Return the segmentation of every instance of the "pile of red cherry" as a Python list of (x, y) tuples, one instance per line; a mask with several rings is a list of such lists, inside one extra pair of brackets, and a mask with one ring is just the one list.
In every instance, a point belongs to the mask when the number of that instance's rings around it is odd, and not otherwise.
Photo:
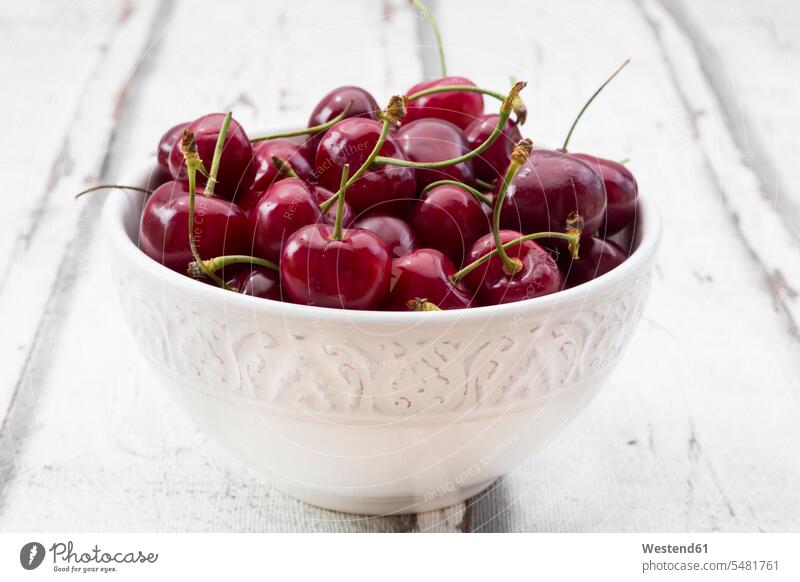
[[(404, 97), (393, 97), (383, 111), (368, 90), (353, 86), (339, 87), (323, 97), (312, 113), (306, 129), (252, 138), (230, 115), (210, 114), (172, 128), (162, 137), (158, 150), (158, 187), (145, 200), (138, 241), (144, 253), (171, 269), (230, 290), (274, 300), (345, 309), (418, 310), (454, 309), (524, 300), (576, 286), (612, 270), (628, 257), (624, 249), (606, 238), (634, 225), (637, 200), (637, 181), (623, 164), (593, 156), (558, 150), (535, 149), (519, 133), (526, 109), (518, 94), (525, 84), (518, 82), (507, 96), (480, 88), (464, 77), (447, 76), (411, 87)], [(484, 114), (484, 96), (500, 100), (499, 113)]]

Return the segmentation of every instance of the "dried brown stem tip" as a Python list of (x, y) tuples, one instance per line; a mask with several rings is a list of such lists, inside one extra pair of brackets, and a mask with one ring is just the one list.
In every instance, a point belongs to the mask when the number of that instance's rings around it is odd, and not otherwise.
[(533, 143), (531, 139), (525, 138), (516, 144), (511, 154), (511, 160), (520, 165), (521, 165), (527, 161), (533, 148)]
[(569, 242), (569, 250), (573, 259), (578, 259), (578, 257), (580, 238), (584, 228), (584, 219), (578, 212), (573, 212), (568, 215), (566, 223), (566, 234), (576, 236), (575, 242)]
[(512, 113), (521, 102), (519, 98), (520, 91), (526, 87), (527, 83), (521, 81), (516, 83), (504, 100), (501, 106), (501, 111), (508, 115)]
[(397, 126), (405, 115), (407, 107), (408, 99), (405, 95), (401, 96), (396, 95), (391, 97), (387, 106), (383, 111), (382, 114), (383, 119), (387, 120)]
[(195, 170), (200, 172), (202, 175), (207, 176), (207, 172), (199, 155), (197, 145), (194, 134), (190, 129), (185, 129), (181, 142), (181, 150), (183, 154), (187, 168), (194, 167)]
[(275, 167), (280, 175), (284, 178), (298, 178), (298, 176), (294, 170), (290, 162), (278, 156), (272, 156), (271, 159), (272, 163)]
[(442, 311), (439, 307), (424, 298), (415, 298), (410, 300), (406, 303), (407, 307), (412, 311)]

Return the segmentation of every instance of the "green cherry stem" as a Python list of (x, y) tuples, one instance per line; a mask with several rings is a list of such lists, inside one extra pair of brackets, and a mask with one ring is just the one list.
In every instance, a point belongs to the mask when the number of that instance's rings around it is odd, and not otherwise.
[(152, 194), (154, 190), (136, 186), (131, 186), (111, 184), (102, 184), (84, 190), (75, 194), (74, 198), (76, 199), (86, 194), (104, 189), (123, 189), (136, 191), (141, 192), (147, 194)]
[(450, 278), (451, 282), (457, 283), (476, 268), (484, 264), (499, 254), (499, 247), (505, 251), (514, 246), (523, 242), (545, 238), (559, 238), (567, 241), (576, 254), (580, 239), (579, 234), (570, 234), (562, 232), (552, 232), (548, 231), (525, 235), (504, 244), (476, 260), (455, 273)]
[(508, 167), (504, 175), (501, 187), (495, 199), (494, 204), (492, 220), (492, 233), (494, 240), (496, 249), (504, 264), (503, 270), (508, 275), (512, 275), (518, 272), (522, 269), (522, 262), (517, 258), (512, 259), (507, 253), (502, 244), (500, 237), (500, 219), (502, 207), (508, 188), (512, 180), (519, 170), (522, 165), (526, 162), (532, 149), (532, 141), (529, 139), (524, 139), (515, 146), (511, 154), (511, 159)]
[[(427, 88), (407, 96), (409, 102), (412, 102), (422, 97), (434, 94), (449, 92), (463, 92), (478, 93), (492, 97), (502, 102), (508, 97), (504, 94), (496, 91), (469, 85), (441, 85)], [(527, 115), (527, 108), (517, 93), (512, 101), (511, 106), (511, 112), (515, 113), (518, 125), (524, 125)], [(514, 82), (515, 87), (519, 82)]]
[(190, 263), (187, 270), (188, 274), (196, 277), (201, 273), (205, 273), (210, 272), (214, 273), (228, 266), (238, 264), (248, 264), (254, 266), (258, 266), (278, 272), (278, 265), (268, 260), (257, 257), (242, 255), (225, 255), (198, 262), (194, 261)]
[(386, 164), (421, 169), (436, 169), (451, 166), (463, 162), (481, 154), (489, 148), (500, 136), (505, 126), (505, 124), (513, 110), (513, 102), (521, 90), (525, 87), (526, 83), (522, 82), (518, 82), (506, 97), (501, 105), (500, 112), (497, 123), (489, 137), (481, 144), (473, 150), (455, 158), (437, 162), (429, 162), (425, 163), (380, 156), (375, 157), (374, 162), (377, 164)]
[(279, 133), (271, 134), (250, 138), (250, 142), (254, 143), (264, 141), (281, 138), (294, 137), (318, 133), (326, 130), (345, 118), (353, 103), (351, 99), (347, 104), (342, 112), (327, 122), (314, 126)]
[(447, 71), (443, 43), (436, 19), (424, 3), (420, 0), (411, 0), (411, 2), (419, 12), (421, 16), (427, 20), (435, 36), (437, 43), (440, 61), (442, 77), (447, 77)]
[(494, 183), (485, 181), (478, 178), (476, 178), (475, 181), (477, 186), (484, 189), (485, 190), (490, 191), (494, 189)]
[(455, 180), (441, 180), (428, 184), (420, 193), (420, 197), (432, 189), (438, 186), (445, 185), (451, 185), (459, 187), (473, 196), (478, 202), (491, 207), (492, 203), (490, 199), (487, 196), (471, 186)]
[(208, 197), (212, 197), (217, 181), (217, 176), (219, 169), (220, 162), (225, 140), (227, 136), (229, 126), (232, 119), (232, 112), (228, 112), (224, 118), (218, 135), (211, 166), (204, 193)]
[(600, 93), (619, 73), (630, 61), (630, 59), (626, 59), (612, 74), (606, 81), (601, 84), (599, 88), (595, 91), (581, 109), (572, 124), (564, 141), (561, 151), (566, 152), (569, 141), (578, 122), (591, 103)]
[(343, 220), (345, 204), (345, 198), (350, 169), (349, 163), (346, 163), (343, 168), (340, 182), (334, 228), (329, 240), (336, 241), (341, 241), (343, 234)]
[[(388, 136), (391, 126), (398, 124), (405, 114), (406, 98), (398, 96), (393, 96), (390, 100), (387, 108), (383, 110), (381, 131), (374, 147), (360, 168), (349, 178), (344, 187), (344, 189), (349, 189), (370, 167), (378, 158), (378, 154)], [(320, 208), (323, 214), (327, 212), (330, 208), (337, 200), (343, 189), (341, 187), (335, 194), (321, 204)]]

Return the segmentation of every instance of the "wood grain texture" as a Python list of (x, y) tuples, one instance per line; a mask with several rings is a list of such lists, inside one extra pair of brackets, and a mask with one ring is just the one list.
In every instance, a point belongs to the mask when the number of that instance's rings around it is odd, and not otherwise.
[[(797, 530), (799, 429), (795, 420), (800, 407), (798, 341), (791, 336), (796, 322), (797, 244), (775, 207), (761, 196), (758, 178), (742, 160), (712, 91), (700, 70), (689, 41), (659, 3), (644, 1), (621, 3), (508, 3), (505, 13), (515, 18), (487, 19), (480, 2), (439, 2), (452, 73), (469, 73), (478, 83), (501, 87), (510, 73), (530, 82), (524, 96), (531, 109), (525, 131), (541, 144), (560, 144), (574, 114), (593, 89), (627, 56), (633, 62), (594, 104), (574, 135), (571, 148), (617, 159), (629, 157), (644, 195), (657, 200), (666, 224), (652, 295), (630, 351), (600, 396), (575, 423), (524, 466), (467, 505), (468, 529), (480, 531), (734, 530)], [(470, 40), (481, 34), (494, 39), (492, 52), (477, 46)]]

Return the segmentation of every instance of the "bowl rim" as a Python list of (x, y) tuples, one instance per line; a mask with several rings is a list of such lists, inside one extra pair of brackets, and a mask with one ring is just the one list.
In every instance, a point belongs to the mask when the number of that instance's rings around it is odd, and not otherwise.
[[(611, 271), (584, 284), (548, 295), (505, 304), (434, 312), (407, 312), (368, 310), (349, 310), (296, 304), (229, 292), (214, 286), (202, 284), (167, 268), (145, 254), (127, 233), (125, 223), (128, 213), (135, 212), (138, 225), (142, 205), (133, 203), (143, 194), (120, 188), (112, 188), (103, 206), (102, 221), (107, 242), (140, 270), (172, 287), (185, 296), (223, 302), (226, 310), (239, 308), (252, 314), (355, 323), (395, 323), (416, 324), (424, 320), (444, 324), (452, 323), (456, 321), (473, 322), (535, 310), (543, 312), (580, 305), (593, 297), (602, 297), (609, 293), (619, 294), (620, 285), (647, 267), (658, 247), (662, 230), (661, 216), (654, 201), (640, 196), (638, 202), (639, 243), (625, 262)], [(146, 184), (154, 163), (153, 159), (137, 171), (129, 174), (119, 183), (133, 185)]]

